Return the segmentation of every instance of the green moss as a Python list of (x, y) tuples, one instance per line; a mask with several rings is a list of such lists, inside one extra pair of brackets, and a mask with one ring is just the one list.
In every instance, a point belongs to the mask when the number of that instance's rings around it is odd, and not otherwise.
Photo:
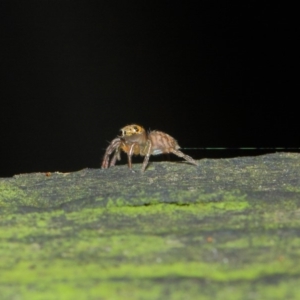
[[(9, 289), (2, 289), (2, 293), (3, 299), (11, 299), (19, 297), (26, 299), (60, 299), (64, 300), (81, 299), (102, 299), (106, 300), (117, 299), (142, 299), (146, 300), (151, 299), (186, 299), (187, 295), (196, 295), (196, 299), (202, 300), (215, 299), (235, 300), (240, 299), (253, 299), (254, 296), (258, 299), (272, 299), (276, 300), (287, 299), (297, 299), (297, 295), (296, 280), (290, 280), (295, 282), (293, 287), (284, 283), (256, 285), (254, 289), (239, 281), (239, 287), (211, 283), (207, 287), (202, 281), (185, 279), (179, 280), (174, 279), (169, 281), (164, 281), (160, 280), (154, 281), (149, 280), (120, 282), (103, 281), (101, 282), (93, 281), (83, 284), (78, 283), (72, 284), (68, 282), (58, 283), (51, 289), (45, 284), (38, 287), (33, 285), (30, 292), (24, 287), (19, 285), (13, 286)], [(286, 298), (287, 294), (290, 297)]]

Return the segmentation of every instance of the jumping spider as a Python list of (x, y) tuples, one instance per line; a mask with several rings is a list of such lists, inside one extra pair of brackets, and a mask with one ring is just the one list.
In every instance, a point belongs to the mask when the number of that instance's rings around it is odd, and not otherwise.
[[(166, 133), (159, 131), (154, 131), (146, 132), (143, 127), (135, 124), (125, 126), (121, 130), (121, 135), (111, 141), (110, 145), (107, 148), (103, 160), (101, 168), (106, 169), (116, 164), (116, 160), (120, 160), (120, 154), (121, 150), (128, 154), (128, 166), (131, 171), (132, 169), (132, 155), (138, 155), (145, 156), (141, 171), (144, 172), (148, 163), (150, 155), (156, 155), (164, 153), (172, 153), (183, 158), (190, 163), (198, 166), (197, 162), (191, 157), (178, 150), (180, 147), (175, 139)], [(110, 155), (114, 153), (111, 160), (110, 159)]]

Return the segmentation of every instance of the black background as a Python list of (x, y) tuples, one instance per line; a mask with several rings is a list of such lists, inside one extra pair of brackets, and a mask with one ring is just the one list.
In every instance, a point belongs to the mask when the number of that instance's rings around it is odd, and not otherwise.
[[(82, 1), (29, 0), (25, 1), (0, 1), (1, 43), (1, 108), (0, 112), (1, 138), (0, 176), (11, 176), (18, 173), (56, 171), (75, 171), (86, 167), (98, 168), (105, 148), (124, 125), (135, 123), (142, 125), (147, 129), (157, 129), (168, 133), (176, 138), (182, 147), (280, 147), (299, 148), (298, 119), (297, 109), (291, 105), (292, 72), (293, 64), (292, 56), (293, 42), (299, 37), (293, 36), (289, 11), (293, 9), (277, 3), (265, 3), (261, 1), (245, 1), (238, 4), (224, 1)], [(187, 149), (183, 151), (196, 158), (211, 157), (219, 158), (242, 155), (254, 155), (273, 151), (235, 151), (191, 150)]]

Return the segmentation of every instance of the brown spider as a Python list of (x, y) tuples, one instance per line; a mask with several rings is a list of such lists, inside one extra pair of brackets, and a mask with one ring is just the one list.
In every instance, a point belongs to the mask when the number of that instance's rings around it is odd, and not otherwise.
[[(138, 155), (145, 156), (141, 171), (144, 172), (148, 163), (150, 155), (156, 155), (164, 153), (172, 153), (197, 166), (198, 166), (197, 162), (191, 157), (178, 150), (180, 147), (175, 139), (166, 133), (159, 131), (151, 131), (147, 133), (143, 127), (135, 124), (124, 126), (121, 130), (121, 135), (111, 141), (110, 145), (107, 148), (103, 160), (101, 168), (106, 169), (116, 164), (116, 160), (120, 160), (120, 154), (121, 150), (128, 154), (128, 166), (131, 171), (132, 169), (132, 155)], [(111, 159), (109, 163), (110, 155), (114, 152), (112, 159)]]

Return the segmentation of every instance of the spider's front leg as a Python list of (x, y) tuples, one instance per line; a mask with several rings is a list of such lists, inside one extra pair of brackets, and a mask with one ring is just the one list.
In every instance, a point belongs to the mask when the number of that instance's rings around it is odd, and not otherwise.
[(128, 167), (131, 171), (135, 172), (132, 169), (132, 156), (134, 153), (134, 147), (138, 144), (136, 143), (132, 143), (130, 146), (129, 150), (127, 151), (128, 161)]
[(116, 149), (112, 158), (110, 162), (109, 167), (115, 166), (116, 162), (116, 161), (121, 159), (120, 154), (120, 149), (119, 147), (117, 148)]
[[(116, 162), (117, 158), (119, 158), (119, 150), (121, 143), (121, 139), (119, 138), (117, 138), (113, 140), (107, 148), (104, 156), (103, 159), (101, 167), (102, 169), (106, 169), (110, 166), (114, 166)], [(109, 159), (110, 155), (115, 151), (113, 158), (112, 157), (111, 161), (109, 165)]]

